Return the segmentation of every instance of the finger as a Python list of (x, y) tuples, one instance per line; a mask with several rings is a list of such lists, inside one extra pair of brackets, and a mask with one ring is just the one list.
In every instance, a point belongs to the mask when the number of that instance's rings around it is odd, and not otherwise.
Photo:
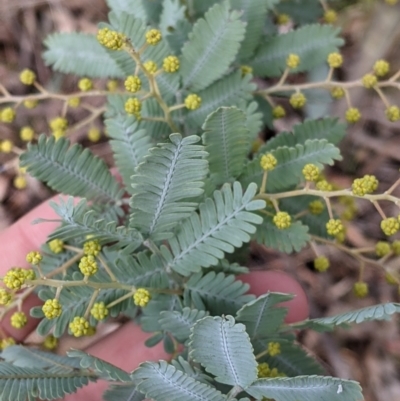
[[(88, 348), (85, 352), (105, 360), (126, 371), (130, 372), (136, 368), (141, 362), (148, 361), (157, 361), (161, 359), (167, 359), (171, 356), (165, 352), (161, 343), (154, 347), (150, 348), (146, 347), (144, 343), (151, 335), (142, 331), (139, 326), (133, 323), (128, 323), (120, 329), (96, 344)], [(70, 395), (65, 398), (66, 401), (76, 401), (101, 400), (104, 390), (108, 387), (109, 383), (100, 380), (99, 382), (90, 384), (82, 389), (78, 390), (77, 394)]]
[(280, 304), (288, 308), (288, 313), (285, 320), (287, 323), (291, 323), (306, 319), (309, 314), (309, 306), (306, 294), (300, 284), (288, 274), (278, 271), (253, 271), (249, 274), (239, 276), (240, 280), (249, 284), (250, 286), (250, 292), (258, 296), (262, 295), (269, 291), (287, 293), (296, 295), (294, 299), (286, 302)]

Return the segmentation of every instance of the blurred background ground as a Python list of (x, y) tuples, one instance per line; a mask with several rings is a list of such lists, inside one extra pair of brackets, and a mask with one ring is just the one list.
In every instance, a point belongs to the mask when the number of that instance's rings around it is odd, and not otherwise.
[[(95, 32), (97, 22), (106, 19), (107, 7), (103, 0), (0, 0), (0, 81), (12, 94), (23, 94), (25, 89), (19, 84), (18, 73), (27, 66), (37, 72), (39, 82), (53, 90), (72, 91), (76, 84), (76, 78), (51, 73), (41, 60), (42, 42), (49, 33), (76, 31)], [(366, 401), (387, 401), (400, 399), (400, 339), (399, 320), (397, 317), (388, 322), (368, 323), (345, 330), (338, 330), (332, 334), (300, 333), (300, 338), (305, 347), (324, 363), (331, 374), (361, 381)], [(312, 317), (326, 316), (387, 301), (399, 302), (398, 288), (385, 283), (383, 272), (368, 265), (365, 276), (370, 288), (370, 295), (361, 301), (352, 295), (351, 289), (358, 276), (358, 266), (352, 258), (332, 248), (322, 249), (331, 261), (332, 266), (328, 273), (316, 274), (312, 267), (313, 254), (308, 249), (297, 255), (284, 255), (258, 246), (254, 251), (259, 264), (256, 268), (278, 269), (287, 271), (296, 276), (305, 288), (310, 300)], [(362, 110), (362, 121), (349, 129), (347, 137), (342, 145), (344, 160), (328, 172), (329, 179), (341, 187), (349, 187), (353, 179), (368, 174), (375, 174), (381, 183), (379, 189), (381, 193), (398, 179), (400, 163), (400, 123), (390, 123), (385, 119), (383, 103), (371, 92), (360, 90), (352, 93), (353, 104)], [(344, 10), (339, 20), (346, 42), (343, 52), (346, 64), (339, 72), (340, 79), (351, 80), (359, 78), (370, 70), (375, 60), (384, 58), (391, 62), (393, 72), (400, 68), (400, 6), (390, 7), (380, 2), (363, 1)], [(28, 179), (28, 188), (17, 191), (12, 184), (18, 160), (0, 155), (0, 165), (7, 166), (0, 175), (0, 230), (4, 228), (51, 195), (50, 191), (32, 179)], [(357, 202), (358, 211), (355, 218), (347, 224), (347, 245), (359, 247), (370, 246), (383, 239), (379, 226), (380, 217), (369, 202)], [(59, 113), (60, 104), (47, 103), (32, 111), (24, 111), (15, 124), (0, 126), (0, 139), (12, 138), (20, 147), (24, 146), (18, 139), (18, 129), (27, 121), (39, 131), (45, 129), (48, 119)], [(85, 131), (75, 133), (74, 140), (80, 140), (111, 163), (110, 152), (105, 141), (94, 145), (85, 140)], [(294, 114), (276, 125), (276, 132), (286, 129), (301, 118)], [(345, 103), (338, 102), (330, 104), (331, 114), (343, 118)], [(400, 92), (388, 92), (391, 103), (400, 105)], [(391, 216), (399, 214), (393, 205), (384, 205), (385, 212)], [(392, 268), (399, 269), (399, 259), (392, 261)], [(73, 117), (78, 121), (82, 117), (78, 111)], [(393, 193), (400, 198), (400, 189)]]

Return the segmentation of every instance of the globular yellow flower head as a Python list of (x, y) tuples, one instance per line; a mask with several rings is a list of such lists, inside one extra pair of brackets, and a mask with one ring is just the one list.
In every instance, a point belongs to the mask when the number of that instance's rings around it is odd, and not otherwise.
[(338, 86), (331, 88), (331, 96), (335, 99), (340, 99), (344, 97), (345, 96), (345, 92), (343, 88)]
[(272, 109), (272, 115), (274, 119), (278, 119), (282, 118), (286, 116), (286, 112), (284, 108), (282, 106), (278, 105)]
[(267, 347), (268, 353), (272, 357), (280, 354), (281, 352), (281, 350), (280, 343), (276, 342), (269, 342)]
[(391, 251), (391, 247), (389, 243), (385, 241), (380, 241), (376, 243), (375, 248), (375, 253), (378, 257), (382, 257), (390, 253)]
[(38, 103), (38, 100), (34, 99), (27, 99), (23, 101), (23, 104), (26, 109), (32, 109), (36, 107)]
[(336, 52), (335, 52), (328, 54), (327, 62), (330, 68), (338, 68), (342, 66), (343, 62), (343, 57), (340, 53)]
[(87, 335), (89, 327), (89, 322), (83, 317), (74, 317), (73, 321), (69, 323), (69, 328), (72, 334), (76, 337), (80, 337), (86, 335)]
[(321, 214), (324, 211), (325, 207), (325, 206), (323, 202), (317, 199), (309, 203), (309, 204), (308, 208), (311, 214), (317, 215)]
[(15, 340), (11, 337), (9, 337), (2, 339), (0, 342), (0, 350), (4, 350), (10, 346), (14, 345), (16, 344)]
[(173, 56), (172, 55), (167, 57), (163, 60), (163, 70), (168, 73), (173, 73), (179, 70), (180, 66), (180, 62), (178, 58), (179, 57)]
[(393, 255), (399, 256), (400, 254), (400, 240), (395, 240), (391, 245), (393, 253), (395, 254)]
[(248, 74), (252, 74), (253, 72), (253, 68), (250, 66), (246, 65), (242, 65), (241, 67), (240, 65), (240, 69), (242, 73), (242, 76), (244, 76)]
[(58, 339), (51, 334), (47, 336), (42, 344), (43, 347), (48, 350), (53, 350), (57, 348), (58, 344)]
[(11, 316), (10, 320), (11, 326), (17, 329), (20, 329), (24, 327), (27, 323), (27, 317), (24, 312), (16, 312)]
[(41, 261), (43, 258), (39, 251), (30, 251), (26, 256), (26, 261), (29, 263), (33, 265), (38, 265)]
[(395, 234), (399, 231), (400, 227), (400, 223), (397, 219), (393, 217), (389, 217), (381, 221), (381, 222), (380, 226), (385, 235), (390, 236)]
[(265, 171), (270, 171), (274, 170), (277, 164), (277, 160), (273, 154), (272, 153), (263, 154), (260, 160), (260, 164), (261, 168)]
[(0, 152), (6, 153), (7, 154), (12, 152), (14, 145), (12, 141), (10, 140), (5, 140), (1, 142), (0, 143)]
[(26, 188), (27, 186), (27, 181), (24, 175), (17, 175), (13, 180), (13, 186), (17, 189), (21, 190)]
[(185, 99), (184, 103), (186, 108), (190, 110), (194, 110), (198, 109), (201, 105), (202, 99), (196, 94), (189, 94)]
[(73, 97), (69, 98), (67, 103), (69, 107), (76, 108), (80, 105), (81, 101), (80, 97)]
[(98, 266), (95, 257), (92, 255), (87, 255), (89, 256), (85, 256), (80, 260), (79, 267), (80, 270), (83, 275), (88, 276), (94, 275), (98, 270)]
[(60, 117), (56, 117), (52, 119), (49, 122), (50, 129), (54, 132), (58, 130), (66, 131), (64, 130), (66, 130), (68, 126), (68, 122), (66, 118)]
[(142, 105), (138, 98), (130, 98), (125, 102), (125, 106), (124, 107), (127, 114), (135, 115), (136, 116), (140, 116), (141, 109)]
[(333, 190), (333, 186), (328, 181), (324, 179), (320, 179), (316, 184), (316, 188), (322, 191), (331, 191)]
[(21, 71), (19, 78), (21, 83), (25, 84), (26, 85), (31, 85), (35, 82), (36, 78), (36, 74), (31, 70), (29, 69), (25, 69)]
[(64, 243), (62, 240), (58, 239), (53, 239), (55, 240), (51, 240), (48, 244), (50, 249), (53, 253), (58, 254), (64, 251)]
[(291, 53), (292, 54), (289, 54), (286, 60), (286, 66), (291, 69), (295, 69), (296, 68), (300, 65), (300, 60), (301, 62), (299, 55)]
[(146, 43), (150, 45), (155, 45), (159, 43), (162, 39), (162, 35), (160, 31), (156, 29), (152, 29), (147, 32), (146, 33)]
[(60, 316), (62, 312), (62, 307), (60, 303), (57, 299), (48, 299), (46, 301), (42, 307), (42, 310), (46, 318), (51, 320)]
[(293, 108), (298, 109), (304, 107), (307, 101), (307, 100), (304, 94), (300, 92), (298, 92), (293, 94), (292, 94), (289, 100), (289, 102)]
[(377, 77), (382, 77), (389, 73), (390, 68), (390, 64), (385, 60), (381, 60), (383, 59), (376, 61), (373, 67), (373, 70)]
[(17, 290), (21, 289), (24, 284), (26, 280), (33, 280), (35, 277), (35, 272), (31, 269), (28, 270), (17, 267), (13, 267), (15, 268), (9, 269), (3, 278), (3, 281), (6, 287), (13, 290)]
[(282, 230), (285, 229), (289, 228), (291, 225), (291, 217), (287, 212), (283, 212), (279, 211), (273, 218), (273, 222), (277, 228)]
[(101, 249), (101, 246), (98, 240), (91, 240), (86, 242), (85, 242), (83, 246), (83, 250), (85, 255), (91, 255), (96, 256), (100, 253)]
[(342, 222), (338, 219), (330, 219), (326, 224), (327, 233), (332, 236), (335, 236), (343, 232), (344, 231), (344, 227)]
[(13, 122), (16, 116), (16, 114), (15, 110), (11, 107), (6, 107), (0, 111), (0, 121), (4, 123), (9, 123)]
[(323, 19), (325, 23), (330, 24), (334, 24), (337, 20), (338, 17), (336, 11), (332, 10), (334, 9), (328, 9), (324, 14)]
[(377, 83), (378, 82), (377, 78), (374, 74), (368, 73), (369, 74), (365, 74), (362, 78), (362, 83), (365, 88), (370, 89), (374, 87)]
[(276, 20), (278, 25), (285, 25), (289, 23), (290, 21), (290, 16), (287, 14), (285, 14), (281, 13), (283, 14), (278, 14)]
[(279, 372), (277, 368), (273, 368), (271, 369), (268, 363), (264, 362), (259, 364), (257, 368), (258, 372), (258, 378), (271, 378), (282, 377), (286, 377), (285, 373)]
[(353, 180), (352, 189), (353, 194), (360, 196), (364, 196), (364, 195), (372, 193), (377, 189), (379, 182), (374, 175), (365, 175), (364, 177)]
[(100, 302), (94, 304), (90, 311), (91, 315), (97, 320), (102, 320), (106, 318), (108, 314), (108, 310), (104, 302)]
[(350, 123), (354, 123), (358, 122), (361, 118), (361, 114), (358, 108), (352, 107), (348, 109), (345, 114), (346, 121)]
[(123, 47), (125, 39), (124, 35), (118, 32), (110, 30), (110, 29), (106, 27), (101, 29), (100, 29), (97, 34), (97, 38), (98, 42), (107, 48), (111, 50), (121, 50)]
[(385, 275), (385, 280), (388, 284), (393, 285), (397, 285), (398, 283), (398, 281), (395, 276), (388, 272), (386, 272)]
[(87, 138), (92, 142), (98, 142), (101, 138), (101, 132), (98, 128), (94, 127), (92, 127), (88, 130), (87, 134)]
[(324, 256), (318, 256), (314, 261), (314, 268), (319, 272), (325, 272), (330, 267), (330, 263), (328, 258)]
[(32, 128), (28, 126), (25, 126), (21, 128), (20, 133), (20, 138), (25, 142), (33, 141), (35, 133), (33, 129)]
[(108, 80), (106, 84), (106, 87), (108, 91), (113, 92), (118, 88), (118, 81), (114, 79), (110, 79), (112, 80)]
[(392, 105), (393, 106), (389, 106), (385, 111), (385, 114), (387, 119), (392, 122), (395, 122), (400, 120), (400, 110), (398, 106)]
[(138, 288), (134, 295), (133, 296), (134, 304), (141, 307), (145, 307), (149, 302), (151, 298), (151, 296), (149, 291), (143, 288)]
[(2, 288), (0, 288), (0, 305), (7, 305), (11, 302), (12, 298), (12, 294), (6, 290)]
[(154, 61), (150, 60), (147, 60), (143, 65), (145, 69), (148, 73), (153, 74), (157, 71), (157, 65)]
[(124, 85), (127, 91), (134, 93), (138, 92), (141, 88), (141, 83), (142, 85), (140, 78), (137, 76), (131, 75), (127, 77), (124, 83)]
[(361, 298), (365, 298), (368, 294), (368, 287), (367, 283), (359, 281), (360, 282), (356, 282), (353, 286), (353, 291), (356, 297)]
[(91, 79), (87, 78), (81, 78), (78, 82), (78, 87), (81, 91), (85, 92), (91, 90), (93, 87), (93, 82)]
[(315, 182), (319, 179), (320, 175), (320, 171), (319, 167), (314, 164), (308, 163), (310, 164), (306, 164), (303, 169), (302, 172), (303, 175), (306, 180), (311, 182)]

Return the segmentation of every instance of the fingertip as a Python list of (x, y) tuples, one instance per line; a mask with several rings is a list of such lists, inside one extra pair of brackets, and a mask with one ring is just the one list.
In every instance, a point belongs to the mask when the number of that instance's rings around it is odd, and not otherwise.
[(295, 299), (279, 304), (288, 308), (288, 313), (285, 319), (286, 323), (292, 323), (306, 319), (309, 315), (309, 305), (306, 294), (299, 282), (289, 275), (283, 272), (277, 271), (252, 271), (250, 274), (242, 275), (237, 278), (250, 285), (250, 292), (258, 296), (267, 293), (268, 291), (286, 293), (295, 295)]

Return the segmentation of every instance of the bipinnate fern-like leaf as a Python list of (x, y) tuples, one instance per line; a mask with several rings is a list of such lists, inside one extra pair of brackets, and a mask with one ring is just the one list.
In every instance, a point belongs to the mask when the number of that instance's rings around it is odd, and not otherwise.
[(137, 390), (135, 383), (126, 383), (122, 384), (112, 384), (103, 394), (103, 399), (106, 401), (142, 401), (146, 397), (142, 393)]
[(163, 6), (162, 11), (160, 17), (160, 29), (164, 37), (168, 36), (171, 32), (176, 31), (177, 26), (178, 22), (185, 19), (186, 6), (182, 4), (179, 0), (163, 0)]
[(329, 25), (325, 25), (314, 24), (302, 27), (284, 34), (269, 38), (266, 41), (258, 50), (251, 64), (256, 75), (261, 76), (276, 77), (281, 75), (286, 67), (286, 60), (289, 54), (295, 54), (299, 55), (301, 61), (299, 67), (293, 70), (295, 72), (307, 71), (325, 62), (329, 54), (336, 51), (344, 42), (339, 36), (339, 29)]
[(208, 198), (199, 207), (200, 213), (195, 212), (181, 224), (179, 233), (169, 240), (169, 247), (162, 246), (161, 251), (167, 263), (167, 269), (175, 271), (186, 276), (193, 272), (199, 272), (201, 267), (208, 267), (218, 264), (219, 260), (224, 258), (225, 252), (232, 253), (236, 247), (241, 247), (243, 243), (249, 242), (256, 229), (255, 225), (262, 223), (262, 217), (251, 212), (265, 208), (265, 202), (253, 199), (256, 193), (257, 186), (253, 183), (248, 186), (244, 194), (240, 183), (236, 182), (231, 185), (227, 184), (223, 186), (221, 191), (215, 191), (213, 198)]
[(48, 36), (44, 42), (47, 49), (42, 55), (46, 64), (51, 66), (54, 70), (64, 73), (68, 73), (95, 78), (123, 78), (126, 74), (116, 61), (112, 58), (104, 47), (100, 45), (95, 36), (92, 35), (74, 32), (75, 33), (56, 33)]
[(169, 401), (172, 399), (175, 401), (186, 401), (190, 400), (205, 401), (223, 401), (227, 398), (216, 389), (189, 376), (185, 373), (164, 361), (159, 361), (158, 363), (152, 362), (146, 362), (141, 364), (132, 374), (133, 380), (138, 383), (137, 387), (146, 397), (156, 401)]
[(280, 14), (288, 14), (295, 24), (304, 25), (302, 24), (313, 23), (318, 20), (323, 16), (324, 10), (320, 4), (313, 1), (314, 0), (309, 1), (288, 0), (284, 1), (280, 1), (276, 6), (275, 10)]
[(184, 303), (189, 306), (202, 310), (208, 310), (213, 315), (234, 314), (245, 304), (253, 300), (254, 296), (247, 293), (250, 288), (248, 284), (236, 279), (234, 275), (227, 275), (221, 272), (217, 273), (212, 271), (205, 274), (199, 273), (193, 274), (184, 286)]
[[(264, 216), (264, 223), (258, 228), (254, 236), (258, 243), (264, 244), (266, 246), (289, 254), (294, 252), (298, 252), (306, 246), (310, 240), (309, 230), (308, 226), (299, 221), (292, 223), (291, 226), (283, 230), (277, 228), (273, 221), (272, 217), (268, 216)], [(328, 219), (326, 219), (324, 223), (325, 224)], [(282, 207), (282, 210), (287, 210)]]
[(244, 40), (242, 41), (238, 56), (238, 59), (242, 62), (248, 61), (253, 55), (261, 40), (263, 33), (267, 11), (273, 7), (280, 0), (254, 0), (250, 1), (246, 0), (231, 0), (232, 8), (242, 12), (241, 20), (246, 23), (246, 30)]
[(224, 0), (222, 3), (214, 5), (210, 10), (206, 12), (204, 19), (199, 19), (194, 26), (187, 42), (182, 50), (181, 71), (184, 87), (194, 91), (198, 91), (207, 87), (225, 74), (231, 63), (235, 58), (245, 34), (245, 25), (240, 19), (240, 13), (236, 11), (231, 11), (229, 1)]
[(287, 308), (279, 307), (277, 305), (282, 302), (291, 300), (294, 296), (287, 294), (269, 292), (244, 305), (237, 313), (235, 320), (246, 325), (246, 330), (252, 340), (259, 338), (265, 338), (274, 335), (281, 325), (282, 324), (287, 313)]
[(191, 136), (184, 138), (179, 134), (171, 134), (169, 143), (161, 144), (157, 147), (152, 149), (150, 153), (138, 167), (135, 174), (132, 178), (133, 195), (130, 202), (132, 210), (130, 221), (130, 226), (139, 229), (143, 235), (150, 236), (154, 239), (164, 239), (171, 236), (170, 229), (176, 225), (178, 221), (190, 215), (197, 208), (197, 203), (186, 200), (197, 197), (203, 193), (204, 180), (208, 172), (208, 163), (205, 158), (207, 154), (202, 146), (196, 144), (201, 139), (197, 136)]
[(334, 316), (330, 317), (318, 318), (304, 321), (297, 324), (300, 329), (312, 329), (318, 331), (328, 331), (333, 330), (335, 326), (345, 325), (353, 323), (359, 324), (367, 321), (378, 320), (388, 320), (395, 313), (400, 313), (400, 303), (385, 303), (347, 312)]
[[(268, 174), (267, 187), (267, 192), (277, 192), (287, 190), (298, 184), (303, 179), (302, 174), (303, 167), (308, 163), (312, 163), (322, 168), (324, 164), (332, 165), (335, 160), (341, 160), (340, 152), (338, 148), (328, 142), (325, 139), (308, 140), (303, 144), (298, 144), (293, 147), (282, 146), (271, 152), (278, 161), (276, 168)], [(247, 165), (243, 174), (239, 179), (244, 185), (253, 182), (260, 184), (263, 176), (263, 171), (260, 166), (260, 157), (257, 157)]]
[(346, 124), (342, 123), (336, 118), (327, 117), (325, 118), (316, 120), (308, 119), (302, 123), (294, 125), (293, 132), (282, 132), (275, 136), (259, 149), (259, 153), (265, 153), (283, 146), (293, 147), (297, 144), (303, 144), (308, 140), (321, 139), (325, 139), (330, 143), (337, 145), (344, 137), (346, 133)]
[(139, 127), (139, 124), (134, 117), (123, 115), (122, 114), (106, 120), (105, 123), (110, 140), (109, 142), (111, 146), (115, 163), (124, 182), (127, 192), (132, 194), (131, 177), (135, 172), (135, 168), (139, 165), (147, 153), (151, 146), (150, 138), (145, 129)]
[(235, 324), (234, 318), (229, 315), (225, 317), (206, 317), (200, 320), (194, 325), (190, 343), (190, 355), (194, 361), (201, 363), (205, 370), (215, 376), (215, 380), (221, 383), (239, 387), (244, 389), (257, 379), (257, 362), (253, 353), (253, 349), (245, 326), (239, 323)]
[(354, 381), (322, 376), (300, 376), (292, 378), (287, 378), (259, 379), (253, 383), (250, 387), (246, 389), (247, 393), (259, 400), (264, 399), (262, 397), (271, 398), (277, 401), (359, 401), (363, 400), (361, 389), (358, 383)]
[(69, 139), (61, 138), (57, 140), (53, 137), (48, 138), (44, 135), (40, 135), (37, 144), (28, 144), (28, 150), (21, 155), (20, 160), (21, 166), (26, 167), (31, 175), (40, 180), (56, 191), (69, 195), (82, 197), (91, 200), (107, 203), (115, 203), (122, 197), (122, 191), (118, 183), (111, 174), (105, 162), (100, 158), (78, 144), (70, 145)]
[(76, 358), (80, 360), (80, 366), (84, 369), (93, 370), (98, 376), (98, 377), (108, 381), (127, 382), (131, 382), (132, 380), (129, 374), (123, 370), (105, 361), (88, 354), (84, 352), (79, 350), (72, 349), (66, 353), (69, 357)]
[(209, 154), (208, 160), (211, 177), (217, 187), (224, 183), (234, 181), (242, 172), (247, 155), (250, 141), (248, 129), (246, 127), (246, 115), (240, 110), (233, 107), (221, 107), (213, 113), (209, 115), (202, 128), (205, 132), (202, 136), (204, 145), (206, 146), (206, 150)]
[(143, 5), (143, 0), (106, 0), (108, 7), (115, 13), (119, 16), (122, 12), (131, 13), (135, 18), (140, 19), (147, 22), (147, 15), (145, 7)]
[(61, 218), (64, 224), (60, 226), (49, 235), (49, 240), (57, 238), (66, 241), (76, 238), (81, 238), (89, 235), (103, 243), (112, 244), (117, 242), (120, 249), (127, 247), (131, 253), (140, 246), (143, 240), (142, 236), (136, 229), (123, 226), (118, 226), (116, 221), (109, 222), (102, 219), (93, 209), (89, 209), (86, 200), (82, 199), (75, 206), (73, 198), (69, 198), (66, 200), (59, 198), (58, 202), (51, 201), (50, 205)]

